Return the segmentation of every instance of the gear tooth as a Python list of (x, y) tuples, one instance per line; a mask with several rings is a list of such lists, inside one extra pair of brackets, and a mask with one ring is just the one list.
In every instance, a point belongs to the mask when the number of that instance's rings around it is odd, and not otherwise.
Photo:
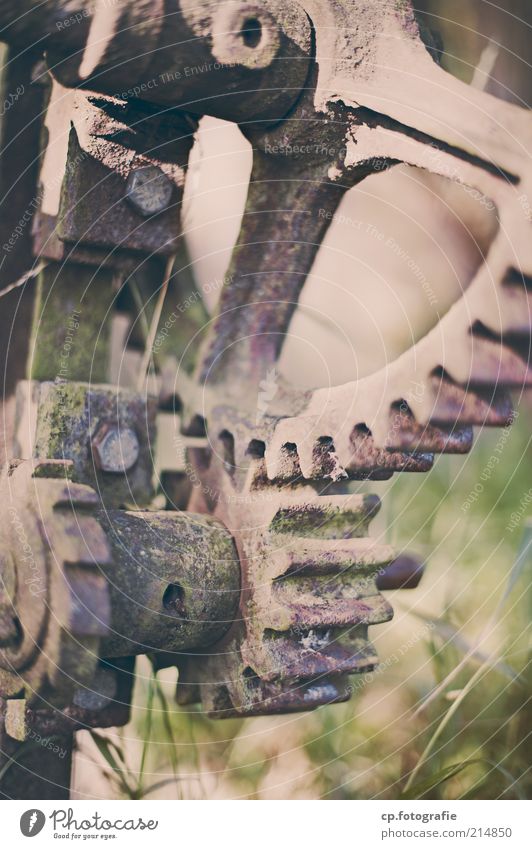
[(303, 537), (310, 536), (331, 538), (329, 539), (365, 536), (369, 524), (380, 508), (380, 499), (374, 495), (354, 495), (350, 496), (315, 496), (307, 501), (287, 503), (278, 509), (270, 525), (270, 531), (276, 534), (292, 534)]
[(297, 452), (302, 475), (304, 480), (311, 480), (319, 475), (319, 464), (315, 455), (315, 445), (311, 435), (297, 443)]
[(512, 401), (507, 391), (501, 388), (470, 386), (464, 387), (451, 380), (447, 374), (442, 376), (434, 375), (431, 385), (433, 399), (431, 421), (440, 424), (460, 422), (464, 424), (500, 427), (505, 427), (512, 423), (514, 415)]
[(463, 454), (468, 453), (472, 446), (473, 438), (473, 431), (471, 426), (459, 427), (453, 426), (447, 429), (428, 424), (419, 424), (404, 401), (393, 406), (390, 412), (390, 422), (387, 445), (389, 449), (412, 451), (427, 451), (440, 454)]
[(271, 634), (264, 644), (269, 660), (256, 670), (264, 681), (276, 681), (281, 674), (288, 680), (296, 680), (315, 679), (325, 675), (336, 674), (358, 674), (369, 671), (377, 665), (378, 658), (374, 647), (367, 637), (367, 626), (360, 626), (351, 630), (347, 638), (342, 632), (332, 628), (301, 629), (287, 634)]
[(433, 453), (409, 452), (399, 451), (377, 447), (369, 429), (364, 425), (357, 425), (353, 430), (351, 437), (352, 455), (348, 466), (349, 476), (353, 478), (372, 479), (385, 479), (391, 477), (394, 472), (404, 471), (411, 472), (425, 472), (431, 469), (433, 464)]
[(217, 685), (203, 685), (201, 689), (203, 705), (211, 718), (224, 718), (242, 716), (256, 716), (313, 710), (318, 707), (348, 700), (351, 692), (344, 676), (332, 676), (314, 681), (300, 681), (294, 684), (266, 683), (254, 675), (251, 669), (245, 686), (228, 683)]
[(396, 552), (392, 546), (380, 544), (368, 537), (345, 540), (313, 539), (302, 539), (299, 543), (283, 551), (283, 571), (278, 572), (279, 576), (300, 576), (341, 574), (355, 569), (369, 575), (377, 573), (396, 558)]
[(392, 462), (395, 472), (425, 473), (432, 468), (434, 460), (434, 453), (415, 451), (417, 452), (391, 452)]
[(268, 477), (272, 480), (292, 480), (296, 479), (311, 480), (319, 480), (328, 479), (336, 481), (346, 478), (347, 474), (336, 450), (332, 437), (328, 435), (316, 435), (310, 432), (296, 442), (283, 442), (279, 449), (275, 442), (266, 454)]
[(478, 321), (472, 329), (473, 343), (469, 374), (469, 379), (473, 384), (512, 387), (522, 387), (532, 385), (532, 372), (526, 358), (520, 355), (518, 340), (501, 336), (489, 330)]
[(302, 416), (295, 418), (281, 419), (274, 428), (266, 449), (265, 458), (269, 480), (279, 480), (300, 479), (304, 477), (300, 464), (300, 458), (298, 448), (309, 436), (313, 429), (316, 422), (313, 417)]
[(291, 628), (305, 629), (326, 628), (379, 624), (390, 620), (394, 614), (390, 605), (377, 591), (373, 581), (373, 595), (361, 595), (362, 581), (351, 584), (335, 580), (321, 586), (311, 585), (301, 578), (296, 581), (298, 586), (288, 586), (288, 582), (279, 585), (273, 590), (271, 607), (262, 618), (263, 627), (276, 631), (285, 631)]
[(499, 321), (494, 321), (495, 326), (488, 322), (491, 330), (497, 332), (524, 334), (530, 336), (531, 329), (530, 325), (532, 313), (532, 273), (524, 275), (515, 268), (510, 268), (503, 279), (499, 292)]
[(313, 465), (312, 478), (317, 480), (328, 479), (335, 481), (346, 479), (348, 475), (341, 461), (333, 440), (331, 436), (322, 436), (314, 443), (313, 450)]
[(296, 446), (294, 443), (284, 443), (278, 450), (266, 448), (265, 456), (268, 478), (273, 481), (291, 481), (303, 478)]

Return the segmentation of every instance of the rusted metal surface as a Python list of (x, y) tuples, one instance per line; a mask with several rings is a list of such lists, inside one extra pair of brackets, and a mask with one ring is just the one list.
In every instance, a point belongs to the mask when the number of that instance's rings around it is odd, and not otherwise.
[(70, 701), (77, 686), (89, 685), (92, 680), (97, 662), (99, 640), (108, 631), (110, 619), (109, 592), (101, 570), (104, 564), (110, 563), (110, 552), (106, 537), (94, 515), (99, 503), (96, 493), (86, 486), (70, 483), (65, 475), (70, 469), (62, 461), (33, 464), (28, 462), (11, 465), (4, 474), (2, 482), (2, 524), (3, 548), (10, 552), (12, 580), (2, 604), (5, 614), (12, 616), (16, 624), (16, 634), (2, 646), (0, 654), (0, 685), (3, 698), (24, 697), (31, 702), (38, 698), (49, 704), (61, 707)]
[[(197, 114), (213, 114), (230, 120), (274, 123), (284, 117), (298, 97), (307, 77), (312, 58), (312, 33), (308, 16), (301, 4), (267, 0), (249, 3), (172, 0), (169, 8), (159, 0), (93, 4), (87, 0), (46, 2), (37, 6), (27, 0), (21, 5), (6, 1), (2, 7), (4, 16), (2, 38), (9, 42), (26, 44), (37, 37), (47, 53), (49, 63), (59, 81), (69, 87), (82, 86), (168, 106), (177, 106)], [(186, 73), (185, 68), (215, 69), (217, 73)], [(243, 29), (223, 29), (228, 25), (237, 26), (241, 20)]]
[[(99, 662), (89, 688), (77, 688), (72, 703), (61, 709), (42, 706), (29, 707), (25, 699), (0, 700), (0, 764), (4, 770), (0, 785), (0, 797), (20, 799), (68, 799), (70, 795), (70, 778), (75, 731), (84, 729), (114, 727), (127, 724), (130, 716), (130, 708), (134, 678), (134, 658)], [(102, 671), (105, 675), (105, 693), (102, 693)], [(6, 734), (6, 724), (10, 730)]]
[(74, 731), (127, 724), (133, 684), (133, 655), (162, 651), (176, 665), (189, 650), (204, 651), (222, 638), (237, 616), (240, 592), (240, 564), (230, 532), (217, 520), (188, 513), (123, 511), (105, 509), (96, 492), (87, 485), (73, 482), (74, 464), (61, 460), (11, 462), (0, 484), (2, 549), (0, 607), (0, 764), (2, 768), (0, 795), (10, 798), (68, 798)]
[[(69, 382), (42, 382), (30, 381), (20, 383), (18, 394), (18, 419), (19, 456), (68, 460), (73, 463), (73, 478), (76, 482), (88, 484), (96, 489), (108, 507), (128, 505), (139, 508), (148, 505), (153, 495), (153, 464), (152, 453), (155, 436), (156, 400), (127, 390), (120, 390), (109, 385)], [(111, 434), (116, 435), (111, 446)], [(120, 441), (124, 436), (124, 448)]]
[[(179, 223), (186, 167), (197, 123), (188, 113), (159, 111), (138, 101), (132, 104), (122, 98), (65, 89), (54, 79), (46, 119), (48, 141), (43, 156), (41, 175), (43, 190), (35, 225), (36, 252), (51, 259), (115, 267), (124, 274), (129, 267), (134, 268), (141, 253), (170, 255), (175, 252), (180, 230)], [(140, 203), (140, 177), (151, 173), (150, 197), (152, 209)]]
[[(240, 618), (218, 647), (218, 652), (196, 666), (196, 679), (188, 671), (189, 681), (199, 682), (202, 705), (214, 717), (306, 710), (350, 697), (347, 675), (369, 670), (376, 664), (376, 655), (368, 636), (368, 626), (391, 619), (392, 609), (376, 589), (375, 577), (394, 557), (394, 550), (368, 538), (368, 525), (380, 506), (375, 496), (343, 496), (318, 491), (310, 485), (298, 485), (292, 489), (265, 485), (264, 458), (254, 458), (250, 463), (248, 485), (239, 489), (228, 478), (217, 500), (216, 510), (236, 539), (245, 578)], [(203, 476), (210, 486), (219, 486), (221, 480), (214, 467), (211, 475)]]
[[(422, 41), (410, 0), (366, 4), (356, 0), (170, 3), (150, 2), (32, 4), (2, 0), (5, 39), (24, 46), (40, 38), (54, 82), (49, 127), (72, 126), (59, 169), (62, 193), (47, 180), (36, 243), (39, 254), (69, 263), (56, 271), (64, 289), (74, 264), (95, 266), (107, 316), (113, 300), (113, 268), (123, 283), (129, 262), (178, 250), (182, 194), (197, 117), (212, 115), (236, 122), (253, 145), (254, 159), (246, 210), (216, 315), (198, 359), (195, 376), (165, 392), (165, 407), (182, 401), (186, 432), (207, 437), (203, 448), (189, 451), (189, 464), (201, 485), (193, 488), (189, 514), (128, 513), (115, 508), (150, 504), (155, 400), (96, 385), (86, 358), (66, 382), (54, 382), (53, 356), (38, 346), (31, 377), (42, 381), (21, 386), (19, 425), (26, 456), (54, 460), (28, 479), (27, 464), (10, 469), (3, 486), (21, 488), (21, 507), (41, 564), (56, 546), (70, 592), (61, 601), (65, 619), (49, 624), (34, 598), (15, 598), (19, 626), (3, 597), (0, 624), (5, 658), (2, 694), (21, 702), (17, 681), (26, 631), (36, 644), (53, 637), (53, 651), (23, 659), (28, 693), (59, 702), (65, 716), (105, 703), (108, 676), (99, 668), (99, 655), (156, 651), (156, 664), (180, 666), (178, 701), (199, 702), (216, 717), (306, 710), (350, 697), (349, 676), (371, 669), (377, 661), (367, 629), (393, 615), (379, 589), (416, 585), (422, 568), (369, 537), (369, 524), (378, 509), (378, 498), (349, 495), (348, 480), (384, 479), (399, 471), (426, 472), (437, 453), (467, 453), (474, 425), (506, 426), (514, 414), (509, 391), (529, 386), (531, 224), (518, 198), (531, 194), (529, 159), (532, 123), (528, 113), (446, 76)], [(256, 413), (260, 387), (277, 364), (282, 343), (318, 249), (346, 191), (369, 175), (399, 163), (417, 166), (472, 188), (494, 201), (500, 227), (471, 284), (435, 328), (384, 370), (337, 387), (305, 392), (281, 379)], [(14, 559), (1, 563), (6, 594), (12, 598), (18, 544), (8, 523), (4, 530)], [(61, 487), (82, 501), (87, 533), (73, 527)], [(38, 527), (27, 481), (42, 490), (49, 517)], [(69, 641), (69, 629), (91, 645), (91, 662), (84, 665)], [(28, 706), (12, 704), (9, 729), (25, 727)], [(50, 479), (58, 461), (71, 461), (72, 483)], [(45, 585), (54, 611), (64, 585)], [(84, 692), (76, 697), (68, 675), (73, 663)], [(215, 68), (217, 73), (183, 74), (184, 66)], [(209, 649), (187, 658), (173, 656), (183, 648)], [(198, 593), (188, 593), (182, 569), (189, 572)], [(149, 598), (149, 616), (129, 615)], [(142, 570), (145, 552), (154, 572)], [(55, 153), (51, 133), (46, 155)]]
[(103, 422), (99, 425), (91, 443), (92, 454), (97, 465), (102, 471), (117, 474), (126, 474), (138, 461), (140, 450), (139, 440), (135, 431), (130, 427), (121, 427), (107, 422)]
[(237, 615), (240, 591), (240, 564), (230, 533), (220, 522), (206, 516), (168, 511), (141, 512), (106, 510), (100, 514), (100, 523), (105, 528), (112, 550), (112, 566), (106, 573), (110, 588), (111, 608), (111, 631), (102, 642), (101, 653), (107, 657), (124, 656), (157, 652), (175, 653), (175, 663), (186, 650), (202, 650), (213, 644), (224, 635)]
[(6, 507), (2, 532), (6, 561), (2, 568), (3, 588), (1, 603), (0, 693), (11, 700), (22, 693), (29, 704), (44, 702), (64, 708), (73, 699), (81, 708), (89, 705), (75, 700), (80, 688), (88, 689), (96, 682), (99, 657), (121, 657), (161, 650), (177, 652), (211, 645), (227, 631), (237, 611), (240, 587), (240, 566), (230, 533), (216, 520), (188, 513), (119, 511), (105, 509), (93, 488), (72, 481), (73, 465), (67, 461), (23, 461), (10, 466), (2, 482), (2, 500)]
[(14, 48), (6, 48), (2, 58), (3, 68), (0, 83), (0, 101), (2, 112), (0, 124), (0, 202), (3, 209), (9, 209), (10, 214), (0, 216), (0, 243), (3, 253), (0, 269), (0, 290), (18, 280), (33, 263), (31, 236), (31, 224), (39, 202), (37, 186), (42, 118), (45, 101), (45, 89), (41, 78), (43, 65), (40, 53), (34, 50), (26, 51), (22, 54)]
[(139, 213), (145, 217), (155, 215), (165, 210), (169, 205), (172, 197), (173, 187), (169, 180), (163, 172), (155, 166), (144, 166), (130, 172), (126, 186), (126, 195), (128, 200)]
[[(324, 634), (332, 621), (341, 625), (345, 609), (338, 590), (329, 606), (325, 589), (299, 598), (293, 581), (293, 616), (271, 623), (266, 640), (257, 636), (263, 615), (268, 622), (274, 602), (259, 592), (260, 563), (274, 561), (283, 542), (269, 535), (266, 506), (258, 508), (252, 526), (259, 529), (250, 541), (247, 503), (255, 489), (280, 504), (288, 487), (292, 498), (299, 491), (302, 505), (312, 496), (305, 487), (352, 478), (386, 478), (396, 471), (427, 471), (433, 453), (465, 453), (472, 443), (471, 425), (505, 426), (514, 415), (508, 390), (529, 385), (530, 303), (530, 225), (520, 206), (516, 183), (526, 187), (532, 122), (526, 111), (504, 104), (444, 76), (423, 45), (410, 4), (362, 4), (333, 2), (334, 31), (320, 30), (324, 10), (306, 6), (316, 27), (317, 79), (303, 93), (288, 121), (267, 133), (249, 132), (255, 151), (248, 201), (228, 277), (196, 377), (202, 394), (190, 399), (189, 419), (207, 421), (212, 457), (208, 472), (209, 492), (217, 494), (204, 504), (231, 527), (241, 554), (247, 591), (242, 608), (244, 622), (228, 653), (210, 664), (207, 680), (218, 678), (232, 682), (202, 697), (211, 712), (243, 713), (313, 706), (303, 680), (312, 663), (293, 663), (298, 651), (286, 638), (286, 629), (300, 620)], [(320, 241), (345, 191), (370, 173), (400, 162), (416, 165), (476, 188), (496, 204), (501, 226), (486, 259), (463, 297), (429, 334), (395, 362), (370, 377), (340, 387), (306, 392), (281, 384), (262, 410), (259, 425), (254, 421), (260, 384), (273, 367), (314, 255), (312, 246)], [(342, 687), (327, 684), (320, 694), (328, 701), (343, 699)], [(278, 188), (284, 201), (282, 214), (260, 216), (262, 210), (274, 208)], [(207, 474), (203, 456), (196, 468), (203, 481)], [(308, 154), (308, 137), (318, 141), (314, 156)], [(357, 553), (352, 551), (353, 574), (357, 575)], [(315, 211), (321, 208), (327, 212), (320, 223)], [(350, 22), (356, 14), (358, 25), (354, 35)], [(336, 635), (324, 639), (325, 652)], [(320, 54), (331, 60), (322, 69)], [(239, 492), (227, 499), (228, 486)], [(287, 687), (286, 702), (278, 694)], [(326, 663), (315, 667), (324, 675)]]
[(39, 381), (67, 380), (72, 381), (90, 380), (95, 383), (105, 383), (107, 378), (109, 360), (112, 308), (117, 295), (114, 284), (115, 276), (110, 269), (101, 267), (97, 269), (74, 262), (64, 264), (49, 262), (39, 275), (35, 285), (32, 334), (29, 340), (26, 373), (29, 378)]

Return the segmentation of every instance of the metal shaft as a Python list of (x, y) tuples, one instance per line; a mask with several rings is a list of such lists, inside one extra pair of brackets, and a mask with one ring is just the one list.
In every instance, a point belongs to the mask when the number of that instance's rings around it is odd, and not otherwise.
[(105, 573), (110, 587), (111, 613), (110, 635), (101, 642), (101, 654), (105, 656), (122, 656), (148, 653), (160, 650), (171, 653), (202, 649), (221, 639), (234, 620), (238, 608), (240, 589), (240, 565), (231, 535), (221, 523), (211, 518), (189, 513), (157, 512), (132, 512), (113, 510), (100, 513), (100, 522), (106, 528), (112, 551), (112, 564)]

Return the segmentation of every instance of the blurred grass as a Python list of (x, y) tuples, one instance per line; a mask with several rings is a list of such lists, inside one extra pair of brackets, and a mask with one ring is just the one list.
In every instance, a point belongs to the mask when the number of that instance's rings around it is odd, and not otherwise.
[[(151, 797), (190, 798), (325, 798), (348, 799), (389, 798), (529, 798), (532, 787), (530, 764), (532, 718), (529, 675), (532, 554), (532, 533), (525, 513), (514, 531), (507, 530), (512, 512), (519, 511), (521, 498), (531, 488), (528, 413), (524, 411), (506, 437), (501, 451), (501, 432), (483, 431), (469, 457), (441, 457), (429, 475), (400, 476), (370, 489), (383, 490), (384, 508), (373, 530), (399, 547), (424, 553), (428, 567), (418, 590), (388, 593), (397, 614), (391, 622), (372, 629), (382, 665), (363, 681), (350, 703), (321, 709), (311, 714), (214, 722), (193, 709), (181, 710), (172, 704), (176, 670), (160, 673), (157, 683), (146, 665), (141, 666), (132, 725), (121, 733), (122, 758), (137, 765), (132, 795), (120, 781), (114, 790), (131, 798)], [(477, 500), (462, 510), (493, 456), (500, 457)], [(132, 742), (136, 736), (150, 745)]]

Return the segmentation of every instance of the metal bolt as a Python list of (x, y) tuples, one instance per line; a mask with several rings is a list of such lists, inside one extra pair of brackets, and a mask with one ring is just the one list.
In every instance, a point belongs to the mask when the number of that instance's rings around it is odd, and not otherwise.
[(92, 441), (92, 449), (95, 462), (102, 471), (123, 474), (133, 467), (138, 458), (140, 450), (139, 442), (136, 434), (130, 427), (121, 427), (104, 423), (98, 429)]
[(129, 174), (126, 185), (126, 196), (128, 201), (140, 215), (147, 217), (158, 214), (166, 209), (170, 203), (173, 192), (173, 184), (164, 172), (157, 167), (151, 165), (138, 168)]

